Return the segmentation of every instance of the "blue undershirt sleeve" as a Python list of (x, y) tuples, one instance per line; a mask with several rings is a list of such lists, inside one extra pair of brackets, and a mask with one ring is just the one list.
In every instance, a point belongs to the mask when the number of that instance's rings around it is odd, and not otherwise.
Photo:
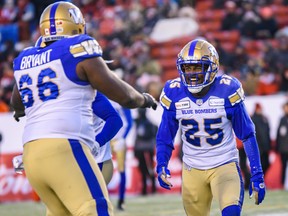
[(262, 166), (261, 166), (259, 150), (258, 145), (255, 134), (255, 127), (246, 109), (245, 104), (242, 102), (232, 107), (227, 110), (228, 118), (230, 118), (232, 123), (235, 134), (243, 143), (244, 149), (248, 159), (250, 163), (251, 175), (253, 179), (253, 176), (263, 175)]
[(102, 94), (98, 92), (96, 97), (93, 103), (92, 104), (93, 113), (105, 121), (105, 125), (100, 133), (96, 135), (95, 140), (102, 146), (104, 145), (114, 137), (123, 125), (121, 118), (118, 113), (114, 108), (107, 98)]
[(158, 130), (156, 138), (156, 152), (157, 166), (167, 166), (172, 154), (172, 152), (174, 149), (174, 139), (178, 130), (179, 126), (179, 124), (175, 117), (174, 113), (170, 111), (164, 111), (162, 117), (161, 123)]
[(123, 135), (124, 140), (125, 139), (129, 133), (129, 132), (131, 129), (133, 124), (133, 120), (131, 112), (131, 110), (127, 108), (123, 108), (124, 114), (127, 122), (127, 126), (125, 131)]

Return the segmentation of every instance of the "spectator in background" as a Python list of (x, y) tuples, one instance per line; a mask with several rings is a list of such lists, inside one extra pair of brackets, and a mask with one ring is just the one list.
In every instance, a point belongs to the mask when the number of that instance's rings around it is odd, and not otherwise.
[(236, 48), (234, 52), (234, 53), (231, 54), (230, 64), (229, 66), (234, 69), (236, 69), (240, 71), (242, 75), (246, 75), (248, 64), (247, 66), (249, 58), (243, 46), (239, 44)]
[(280, 89), (278, 89), (282, 92), (286, 92), (287, 94), (288, 90), (288, 67), (285, 67), (285, 68), (281, 74), (281, 80)]
[(277, 50), (275, 50), (275, 54), (274, 59), (276, 63), (277, 66), (274, 69), (278, 71), (278, 70), (282, 70), (286, 67), (287, 63), (288, 55), (288, 37), (286, 36), (277, 38), (279, 45)]
[(154, 155), (156, 142), (155, 138), (157, 131), (157, 127), (150, 122), (146, 115), (146, 109), (138, 109), (138, 116), (135, 120), (136, 126), (136, 138), (134, 150), (135, 156), (138, 160), (138, 168), (141, 175), (142, 183), (142, 190), (141, 194), (146, 196), (147, 192), (147, 176), (151, 180), (152, 186), (152, 193), (156, 192), (155, 176), (154, 171)]
[(133, 44), (133, 50), (135, 54), (136, 56), (137, 54), (137, 60), (139, 64), (139, 66), (136, 72), (137, 76), (139, 77), (145, 73), (147, 73), (151, 75), (157, 75), (157, 76), (161, 75), (162, 70), (161, 66), (157, 60), (151, 58), (150, 55), (150, 48), (145, 42), (140, 40), (141, 41), (138, 41)]
[(281, 182), (284, 188), (285, 182), (286, 170), (287, 166), (288, 156), (288, 102), (287, 102), (283, 105), (283, 109), (284, 115), (281, 117), (277, 131), (276, 144), (276, 150), (281, 156), (282, 171), (281, 176)]
[(148, 35), (152, 32), (153, 28), (159, 19), (158, 13), (156, 8), (152, 7), (145, 10), (145, 17), (144, 17), (145, 19), (143, 29), (143, 33), (144, 31), (146, 35)]
[(17, 15), (14, 21), (15, 21), (18, 23), (19, 27), (19, 36), (20, 41), (28, 41), (30, 38), (31, 34), (31, 30), (34, 28), (36, 28), (35, 17), (36, 12), (35, 11), (35, 7), (33, 3), (29, 0), (18, 0), (17, 3)]
[(263, 110), (261, 104), (256, 102), (255, 106), (255, 110), (251, 118), (255, 126), (256, 132), (256, 138), (258, 142), (258, 144), (260, 155), (261, 162), (264, 175), (265, 175), (270, 165), (269, 158), (269, 152), (271, 149), (270, 127), (267, 117), (263, 114)]
[(8, 112), (10, 110), (8, 105), (7, 105), (6, 101), (3, 100), (4, 90), (0, 85), (0, 112)]
[(275, 94), (278, 92), (280, 83), (279, 76), (279, 74), (274, 73), (271, 71), (265, 68), (263, 72), (262, 73), (259, 77), (259, 81), (258, 86), (256, 92), (257, 95), (268, 95)]
[(273, 12), (272, 8), (268, 6), (267, 6), (260, 8), (260, 21), (258, 24), (256, 38), (259, 39), (267, 39), (274, 38), (274, 36), (278, 29), (278, 24)]
[(241, 35), (247, 38), (251, 39), (255, 39), (256, 37), (256, 30), (258, 25), (260, 21), (260, 18), (258, 14), (254, 9), (254, 5), (250, 2), (245, 1), (243, 7), (244, 10), (241, 17), (241, 22), (239, 23)]
[[(154, 167), (154, 160), (156, 140), (155, 139), (159, 123), (157, 121), (155, 116), (151, 117), (151, 113), (150, 113), (143, 109), (138, 109), (137, 116), (135, 120), (136, 128), (136, 138), (134, 150), (135, 157), (138, 159), (138, 168), (142, 178), (142, 189), (141, 194), (146, 195), (148, 191), (147, 188), (147, 178), (151, 180), (151, 186), (152, 184), (151, 192), (154, 193), (156, 192), (155, 178)], [(151, 81), (146, 87), (147, 92), (157, 99), (159, 99), (162, 88), (162, 83)]]
[(225, 11), (226, 13), (222, 20), (221, 26), (221, 30), (232, 30), (239, 29), (239, 25), (240, 17), (239, 11), (238, 11), (236, 3), (233, 1), (228, 1), (226, 2), (225, 3)]
[(259, 80), (259, 76), (255, 71), (251, 69), (252, 70), (248, 70), (248, 71), (245, 78), (242, 80), (242, 84), (244, 91), (247, 97), (248, 96), (255, 95)]
[(12, 22), (15, 18), (17, 14), (17, 11), (14, 2), (14, 0), (5, 0), (4, 6), (0, 9), (0, 24), (8, 24), (12, 23)]

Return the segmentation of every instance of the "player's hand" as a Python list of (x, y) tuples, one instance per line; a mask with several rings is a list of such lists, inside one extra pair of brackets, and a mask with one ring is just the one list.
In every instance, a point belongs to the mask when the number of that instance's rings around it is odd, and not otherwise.
[(258, 205), (264, 200), (266, 192), (266, 189), (264, 181), (263, 174), (262, 177), (260, 177), (253, 179), (253, 177), (251, 177), (249, 188), (249, 195), (250, 199), (254, 196), (255, 200), (255, 204)]
[(14, 157), (13, 156), (12, 162), (14, 169), (15, 172), (21, 174), (23, 174), (24, 168), (22, 157), (22, 155), (18, 155)]
[(166, 189), (170, 190), (173, 185), (169, 182), (167, 178), (171, 178), (170, 172), (168, 168), (165, 166), (159, 166), (161, 167), (157, 167), (158, 180), (161, 187), (165, 188)]
[(16, 111), (15, 111), (13, 116), (16, 121), (18, 122), (20, 121), (19, 117), (20, 118), (25, 116), (25, 112), (20, 111), (22, 112)]
[(157, 106), (157, 103), (154, 97), (151, 95), (147, 93), (143, 93), (143, 94), (145, 101), (143, 105), (142, 104), (141, 108), (151, 108), (151, 106), (153, 110), (156, 110)]

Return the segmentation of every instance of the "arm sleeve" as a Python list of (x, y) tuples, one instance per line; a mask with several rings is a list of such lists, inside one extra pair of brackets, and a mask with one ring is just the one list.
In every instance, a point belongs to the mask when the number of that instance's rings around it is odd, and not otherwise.
[(156, 154), (157, 162), (157, 166), (167, 166), (172, 154), (172, 152), (174, 149), (174, 139), (176, 135), (177, 131), (179, 127), (179, 124), (175, 117), (175, 113), (171, 111), (167, 111), (164, 107), (164, 111), (162, 115), (162, 119), (157, 133), (156, 140), (156, 149), (157, 153)]
[(255, 136), (250, 136), (252, 137), (249, 137), (245, 140), (243, 140), (243, 144), (245, 152), (249, 160), (250, 163), (251, 179), (261, 177), (263, 176), (263, 172), (261, 164), (259, 151), (257, 142)]
[(117, 133), (123, 125), (123, 123), (118, 113), (114, 108), (106, 97), (102, 94), (98, 92), (96, 97), (93, 103), (92, 104), (93, 113), (105, 121), (105, 124), (101, 132), (97, 135), (96, 134), (95, 140), (102, 146), (113, 138)]
[(123, 135), (124, 140), (125, 139), (129, 133), (129, 132), (131, 129), (133, 124), (133, 120), (131, 112), (131, 110), (127, 108), (123, 108), (123, 113), (124, 111), (125, 118), (127, 122), (126, 130), (125, 131)]
[(234, 106), (230, 111), (229, 116), (231, 116), (231, 120), (235, 134), (243, 143), (244, 149), (250, 163), (250, 167), (251, 173), (252, 178), (259, 175), (263, 175), (262, 166), (261, 167), (260, 157), (257, 140), (256, 141), (255, 131), (255, 127), (247, 111), (243, 102), (242, 102)]

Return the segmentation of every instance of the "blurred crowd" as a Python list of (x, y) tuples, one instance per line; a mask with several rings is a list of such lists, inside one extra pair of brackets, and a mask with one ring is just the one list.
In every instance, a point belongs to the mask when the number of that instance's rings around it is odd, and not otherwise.
[[(151, 47), (149, 36), (157, 22), (162, 19), (180, 17), (187, 17), (198, 20), (197, 4), (202, 1), (176, 0), (70, 0), (82, 9), (87, 25), (87, 33), (97, 39), (103, 50), (103, 56), (105, 60), (114, 60), (108, 65), (111, 69), (121, 75), (123, 79), (139, 89), (144, 91), (149, 82), (164, 83), (162, 76), (165, 72), (159, 61), (150, 55)], [(264, 95), (288, 91), (288, 37), (273, 13), (272, 6), (283, 6), (288, 5), (288, 0), (214, 0), (202, 0), (213, 2), (212, 9), (222, 9), (225, 13), (221, 21), (220, 31), (228, 31), (235, 30), (240, 32), (240, 39), (232, 53), (226, 50), (218, 40), (208, 37), (206, 32), (199, 31), (197, 36), (206, 38), (214, 44), (220, 55), (221, 73), (231, 74), (240, 79), (247, 95)], [(24, 47), (33, 46), (40, 35), (38, 27), (39, 18), (44, 8), (56, 0), (0, 0), (0, 112), (6, 112), (10, 110), (9, 104), (13, 83), (13, 60)], [(258, 55), (250, 55), (246, 50), (250, 40), (260, 42)]]

